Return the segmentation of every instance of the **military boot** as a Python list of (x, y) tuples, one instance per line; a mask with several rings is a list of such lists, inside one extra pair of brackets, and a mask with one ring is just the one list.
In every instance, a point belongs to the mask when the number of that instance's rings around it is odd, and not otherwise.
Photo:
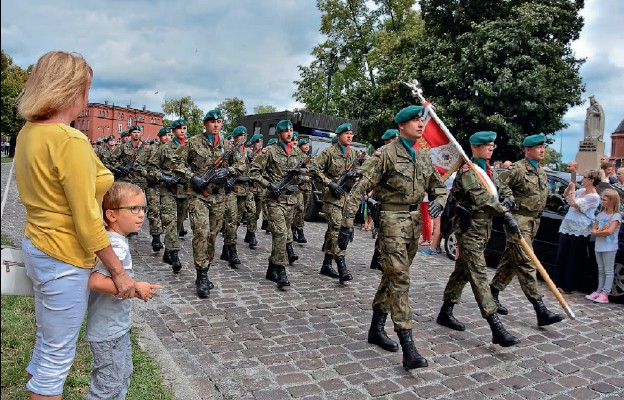
[(222, 248), (222, 252), (220, 256), (220, 260), (229, 261), (229, 245), (223, 244)]
[(178, 251), (176, 250), (170, 252), (170, 256), (172, 269), (174, 273), (179, 273), (182, 267), (181, 262), (178, 255)]
[(382, 271), (382, 262), (381, 255), (379, 251), (380, 250), (375, 249), (374, 252), (373, 256), (371, 260), (370, 269), (376, 269)]
[(497, 344), (503, 347), (509, 347), (520, 343), (520, 340), (508, 332), (504, 327), (497, 314), (494, 314), (487, 318), (487, 321), (492, 331), (492, 343)]
[(250, 239), (251, 232), (247, 231), (245, 236), (244, 241), (245, 243), (249, 243), (249, 239)]
[(195, 282), (196, 286), (196, 293), (199, 298), (204, 298), (208, 297), (210, 291), (208, 275), (207, 274), (208, 270), (197, 270), (197, 277)]
[(296, 242), (298, 242), (298, 232), (296, 228), (297, 227), (291, 226), (291, 232), (293, 237), (293, 241)]
[(498, 298), (499, 293), (498, 289), (491, 285), (490, 284), (491, 293), (494, 301), (497, 307), (497, 313), (503, 315), (507, 315), (508, 313), (508, 309), (501, 304)]
[(181, 231), (180, 229), (179, 233), (179, 237), (183, 237), (188, 233), (182, 225)]
[(294, 252), (292, 245), (292, 243), (288, 243), (287, 242), (286, 247), (288, 258), (289, 264), (291, 265), (299, 258)]
[(274, 282), (277, 282), (278, 278), (277, 272), (277, 268), (273, 263), (269, 261), (269, 265), (267, 269), (265, 278)]
[(254, 232), (249, 232), (249, 247), (252, 249), (256, 248), (258, 244), (256, 237)]
[(383, 349), (387, 351), (393, 352), (397, 352), (399, 348), (398, 344), (389, 338), (385, 331), (385, 323), (387, 318), (387, 314), (380, 310), (374, 308), (371, 324), (368, 333), (368, 343), (374, 344), (379, 346)]
[(171, 251), (165, 250), (162, 260), (166, 263), (170, 265), (172, 264), (171, 257), (170, 258)]
[(238, 256), (237, 251), (236, 244), (231, 244), (233, 245), (229, 245), (229, 258), (228, 256), (229, 266), (232, 268), (238, 268), (238, 265), (242, 263), (241, 262)]
[(403, 358), (402, 363), (403, 367), (407, 369), (412, 369), (426, 367), (429, 365), (426, 359), (420, 355), (415, 347), (412, 336), (412, 329), (402, 329), (397, 331), (397, 334), (399, 338), (403, 354)]
[(441, 325), (445, 326), (458, 331), (464, 331), (466, 326), (455, 318), (452, 312), (454, 304), (448, 301), (444, 301), (443, 305), (437, 317), (436, 322)]
[(277, 279), (276, 283), (278, 288), (281, 288), (285, 286), (290, 286), (290, 283), (287, 276), (285, 267), (283, 266), (277, 266)]
[(564, 319), (563, 315), (553, 313), (549, 311), (541, 299), (535, 300), (530, 299), (530, 300), (534, 307), (537, 316), (538, 326), (545, 326), (560, 322)]
[(339, 276), (335, 269), (333, 268), (332, 264), (333, 258), (332, 254), (325, 254), (325, 255), (322, 266), (319, 273), (320, 274), (327, 276), (331, 278), (338, 278)]
[(152, 240), (151, 245), (154, 252), (158, 252), (159, 251), (163, 248), (163, 244), (162, 244), (160, 239), (160, 235), (152, 235)]
[(338, 256), (335, 258), (338, 270), (340, 284), (344, 284), (344, 282), (352, 280), (353, 278), (347, 268), (344, 256)]
[(304, 234), (303, 228), (297, 228), (297, 238), (298, 236), (297, 242), (301, 244), (307, 243), (307, 240)]

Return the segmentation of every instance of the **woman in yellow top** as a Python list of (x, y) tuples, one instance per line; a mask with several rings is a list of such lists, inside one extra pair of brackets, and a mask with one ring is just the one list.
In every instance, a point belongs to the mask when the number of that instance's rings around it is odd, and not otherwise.
[(104, 195), (113, 182), (113, 177), (96, 156), (86, 136), (69, 125), (86, 106), (93, 75), (92, 69), (79, 54), (53, 50), (45, 54), (38, 60), (18, 100), (18, 111), (27, 121), (18, 135), (14, 160), (17, 186), (21, 200), (26, 209), (26, 224), (22, 246), (27, 273), (32, 278), (35, 295), (36, 340), (31, 360), (27, 368), (30, 378), (26, 386), (32, 399), (61, 399), (64, 383), (74, 359), (78, 336), (87, 306), (89, 275), (95, 264), (95, 256), (99, 257), (111, 273), (120, 297), (133, 297), (135, 293), (135, 281), (126, 273), (111, 246), (103, 224), (101, 204)]

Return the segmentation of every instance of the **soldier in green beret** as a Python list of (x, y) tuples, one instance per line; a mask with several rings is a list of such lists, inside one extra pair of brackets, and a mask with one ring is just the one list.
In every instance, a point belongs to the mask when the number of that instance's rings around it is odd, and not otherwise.
[[(251, 201), (253, 202), (253, 207), (250, 206), (247, 218), (247, 231), (244, 239), (244, 243), (248, 243), (250, 248), (252, 249), (256, 247), (258, 243), (255, 233), (257, 229), (257, 222), (262, 211), (262, 208), (264, 191), (261, 186), (250, 180), (249, 184)], [(262, 157), (263, 145), (263, 137), (260, 133), (255, 133), (248, 142), (247, 155), (248, 163), (250, 167), (254, 160), (258, 157)]]
[[(310, 199), (312, 188), (311, 177), (302, 175), (300, 178), (298, 183), (300, 191), (299, 199), (297, 201), (293, 223), (293, 232), (294, 240), (301, 244), (308, 243), (304, 233), (304, 227), (305, 223), (304, 218)], [(299, 148), (305, 157), (311, 156), (310, 155), (311, 148), (309, 139), (306, 137), (301, 137), (297, 142)]]
[(431, 201), (429, 211), (434, 217), (441, 213), (443, 207), (435, 200), (439, 196), (443, 197), (447, 192), (439, 174), (433, 164), (428, 150), (419, 147), (418, 142), (424, 132), (423, 107), (417, 106), (409, 106), (398, 112), (394, 119), (398, 126), (400, 136), (399, 140), (382, 147), (366, 160), (360, 169), (362, 176), (348, 195), (344, 206), (342, 223), (338, 238), (338, 244), (341, 249), (346, 249), (353, 232), (353, 222), (363, 196), (373, 190), (377, 200), (381, 202), (381, 210), (379, 224), (380, 248), (383, 268), (381, 281), (372, 304), (373, 314), (368, 334), (368, 342), (379, 346), (385, 350), (393, 352), (398, 351), (399, 345), (389, 338), (384, 329), (388, 313), (390, 313), (403, 351), (403, 367), (410, 369), (428, 366), (427, 360), (418, 353), (414, 344), (412, 334), (413, 320), (408, 294), (410, 285), (410, 267), (418, 249), (418, 241), (420, 230), (419, 205), (426, 193)]
[(390, 144), (394, 141), (398, 140), (399, 136), (399, 131), (396, 129), (387, 129), (384, 133), (381, 138), (384, 142), (384, 145)]
[(124, 131), (120, 133), (121, 143), (122, 144), (132, 140), (132, 138), (129, 131)]
[(291, 120), (282, 120), (276, 125), (275, 134), (279, 140), (277, 144), (268, 147), (263, 157), (258, 157), (253, 161), (250, 172), (250, 179), (266, 189), (266, 214), (272, 237), (272, 248), (266, 275), (267, 279), (276, 282), (278, 288), (290, 285), (286, 271), (286, 266), (291, 265), (298, 259), (292, 247), (292, 235), (290, 229), (293, 216), (293, 209), (296, 199), (295, 193), (299, 190), (295, 185), (290, 184), (282, 188), (278, 184), (286, 176), (294, 176), (302, 171), (294, 169), (302, 158), (301, 151), (297, 148), (293, 148), (289, 145), (292, 139), (293, 126)]
[(269, 146), (277, 143), (278, 141), (278, 139), (274, 137), (275, 138), (270, 138), (267, 143), (267, 146)]
[[(529, 135), (523, 140), (524, 158), (512, 164), (511, 168), (500, 173), (500, 180), (510, 187), (513, 193), (516, 203), (511, 212), (517, 221), (523, 236), (530, 248), (539, 228), (541, 215), (546, 206), (549, 199), (549, 188), (547, 176), (540, 164), (545, 154), (545, 144), (546, 138), (544, 134)], [(555, 314), (548, 310), (542, 300), (543, 295), (539, 291), (536, 268), (521, 246), (519, 237), (506, 229), (506, 246), (490, 287), (499, 314), (508, 315), (507, 307), (502, 306), (498, 299), (499, 292), (504, 290), (516, 275), (525, 295), (532, 304), (536, 312), (538, 326), (550, 325), (564, 320), (563, 315)]]
[(459, 170), (453, 183), (452, 192), (457, 202), (456, 206), (459, 219), (455, 219), (454, 230), (458, 237), (458, 245), (461, 250), (454, 269), (446, 285), (443, 298), (444, 302), (437, 318), (437, 323), (459, 331), (465, 330), (465, 326), (454, 317), (452, 312), (454, 305), (460, 302), (463, 289), (469, 281), (482, 315), (490, 326), (493, 335), (492, 342), (506, 347), (518, 344), (519, 340), (506, 331), (497, 315), (497, 307), (488, 284), (487, 269), (483, 252), (489, 238), (492, 226), (493, 216), (504, 215), (505, 225), (513, 232), (519, 231), (518, 225), (509, 210), (513, 208), (514, 202), (513, 194), (507, 185), (499, 179), (497, 172), (490, 167), (489, 161), (496, 146), (494, 142), (497, 133), (483, 130), (472, 135), (469, 140), (472, 153), (472, 161), (476, 167), (472, 169), (468, 164), (464, 164)]
[(104, 165), (109, 169), (111, 169), (111, 165), (109, 163), (109, 158), (112, 151), (115, 147), (117, 142), (114, 135), (110, 135), (102, 139), (103, 143), (98, 149), (97, 155)]

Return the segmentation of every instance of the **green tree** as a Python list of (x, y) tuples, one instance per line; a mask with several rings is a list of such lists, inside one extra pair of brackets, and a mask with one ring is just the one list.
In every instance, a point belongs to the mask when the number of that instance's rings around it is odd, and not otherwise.
[(556, 150), (551, 147), (547, 147), (545, 153), (544, 159), (542, 160), (542, 164), (551, 168), (555, 170), (559, 170), (564, 171), (561, 169), (562, 163), (562, 155)]
[(254, 108), (254, 114), (260, 114), (277, 112), (277, 110), (274, 106), (270, 105), (259, 105), (255, 107)]
[(228, 134), (232, 132), (234, 128), (238, 125), (238, 121), (240, 117), (246, 115), (247, 111), (243, 100), (239, 98), (236, 97), (232, 98), (227, 98), (217, 106), (221, 111), (223, 115), (223, 130)]
[[(179, 99), (175, 99), (165, 100), (162, 106), (163, 112), (167, 115), (174, 116), (174, 119), (183, 118), (186, 120), (188, 129), (188, 135), (191, 136), (202, 133), (204, 129), (202, 121), (203, 117), (203, 111), (198, 107), (197, 107), (189, 95)], [(166, 121), (169, 126), (172, 121), (163, 120), (163, 125)]]
[(16, 137), (25, 121), (17, 112), (16, 104), (18, 95), (23, 89), (28, 78), (32, 66), (25, 70), (14, 64), (12, 58), (3, 51), (1, 51), (0, 96), (0, 104), (2, 136), (8, 139), (12, 137)]

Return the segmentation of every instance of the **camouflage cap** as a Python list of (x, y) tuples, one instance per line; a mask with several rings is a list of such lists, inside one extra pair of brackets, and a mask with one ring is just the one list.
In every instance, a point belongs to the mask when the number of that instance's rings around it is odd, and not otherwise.
[(385, 131), (381, 138), (383, 140), (387, 140), (392, 139), (399, 136), (399, 131), (396, 129), (389, 129)]
[(293, 127), (293, 125), (291, 121), (289, 120), (280, 120), (276, 126), (275, 131), (277, 133), (287, 130), (294, 128)]
[(234, 128), (230, 136), (235, 138), (244, 134), (247, 134), (247, 129), (243, 126), (236, 126), (238, 127)]
[(534, 134), (536, 135), (531, 135), (526, 137), (523, 141), (523, 147), (531, 147), (544, 144), (546, 140), (546, 136), (543, 134)]
[(338, 135), (345, 132), (350, 131), (352, 131), (352, 124), (348, 123), (343, 123), (337, 127), (335, 133)]
[(187, 125), (186, 121), (183, 119), (176, 119), (178, 120), (174, 120), (171, 125), (171, 129), (176, 129)]
[(277, 143), (277, 138), (272, 138), (268, 140), (267, 145), (267, 146), (272, 145), (276, 143)]
[(160, 137), (166, 134), (171, 133), (171, 128), (169, 127), (163, 127), (158, 131), (157, 136)]
[(209, 110), (205, 115), (203, 119), (203, 121), (211, 120), (215, 120), (222, 119), (222, 114), (220, 109), (216, 108), (215, 109)]
[(406, 107), (401, 110), (395, 115), (394, 119), (395, 123), (401, 123), (416, 119), (423, 117), (425, 108), (421, 106), (412, 105), (407, 107)]
[(477, 132), (470, 136), (469, 141), (470, 145), (473, 145), (477, 146), (486, 144), (495, 141), (497, 135), (495, 132), (491, 131), (479, 131), (481, 132)]

